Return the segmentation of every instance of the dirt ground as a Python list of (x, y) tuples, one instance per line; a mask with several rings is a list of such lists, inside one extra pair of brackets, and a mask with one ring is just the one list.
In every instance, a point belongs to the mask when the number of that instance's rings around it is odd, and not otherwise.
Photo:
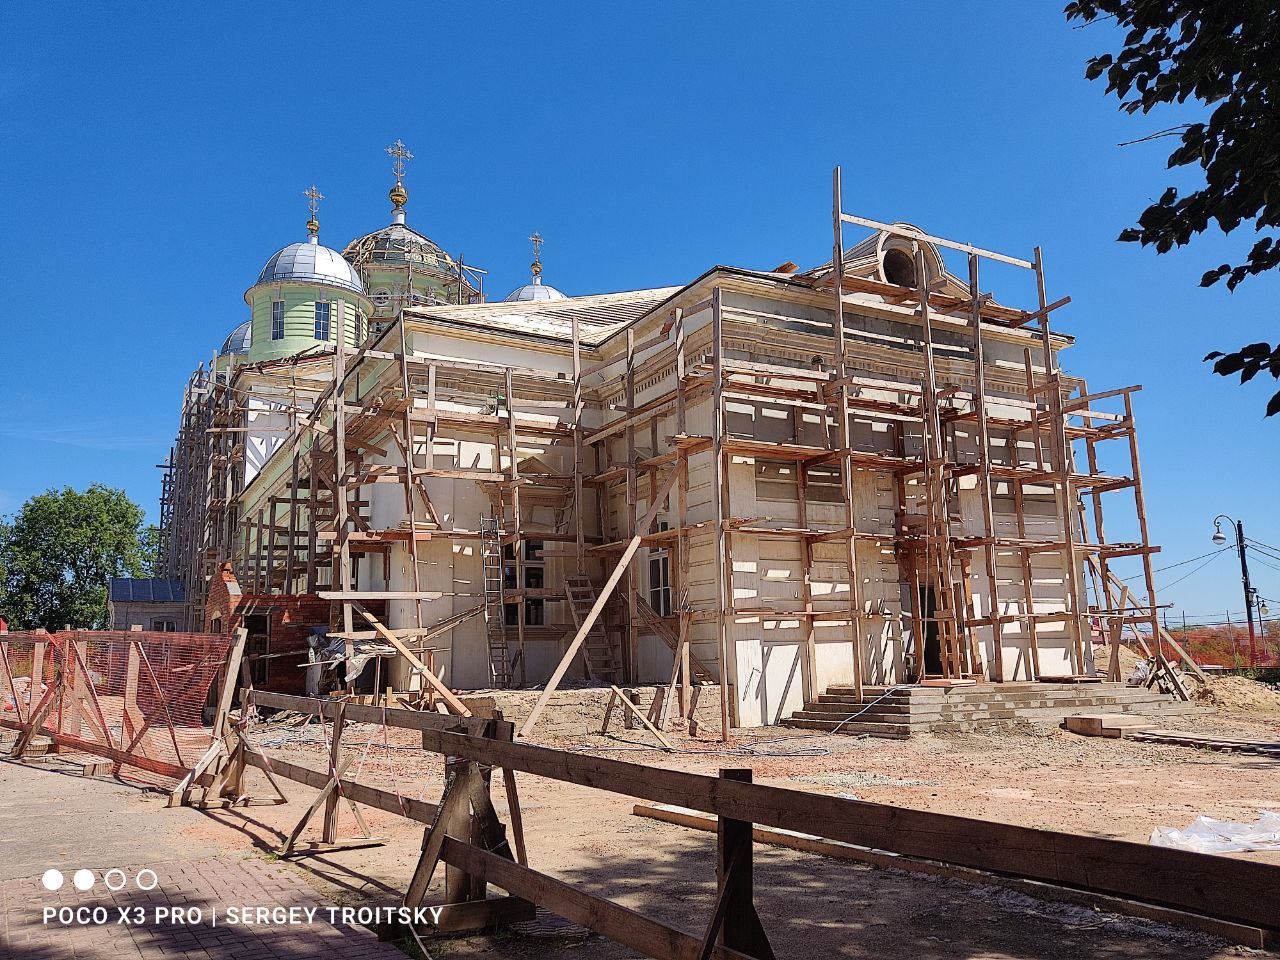
[[(750, 767), (758, 781), (921, 809), (1146, 842), (1155, 826), (1187, 826), (1196, 815), (1252, 821), (1262, 809), (1280, 809), (1280, 763), (1273, 759), (1072, 735), (1048, 724), (1026, 724), (1002, 733), (916, 737), (903, 742), (827, 735), (777, 728), (756, 729), (724, 746), (714, 739), (677, 738), (682, 754), (657, 752), (644, 731), (619, 731), (615, 736), (538, 737), (548, 745), (712, 774), (720, 767)], [(756, 872), (758, 906), (778, 956), (915, 956), (930, 958), (1226, 957), (1247, 952), (1202, 935), (1064, 905), (1046, 904), (1007, 890), (876, 869), (759, 845)], [(695, 933), (705, 925), (714, 891), (713, 836), (636, 817), (629, 798), (521, 774), (519, 779), (531, 865)], [(418, 853), (422, 827), (389, 814), (366, 811), (372, 832), (389, 840), (383, 847), (303, 858), (299, 863), (327, 895), (391, 902), (407, 881)], [(427, 800), (439, 798), (443, 768), (441, 758), (420, 752), (411, 733), (358, 724), (349, 726), (343, 743), (358, 755), (350, 773), (361, 781)], [(432, 956), (622, 958), (635, 953), (548, 916), (498, 937), (456, 938), (431, 945)], [(1161, 725), (1280, 741), (1280, 709), (1270, 712), (1271, 691), (1250, 680), (1214, 680), (1216, 712)], [(182, 832), (192, 843), (227, 842), (229, 825), (240, 843), (277, 845), (299, 816), (301, 802), (237, 812), (214, 812)], [(322, 769), (326, 763), (321, 729), (265, 724), (253, 736), (270, 754)], [(1280, 866), (1280, 852), (1243, 855)], [(354, 836), (354, 821), (344, 809), (339, 828)], [(507, 817), (500, 789), (494, 788), (500, 815)], [(298, 800), (306, 802), (312, 791), (295, 785)]]
[[(535, 737), (546, 745), (713, 774), (720, 767), (751, 767), (757, 781), (935, 811), (1146, 842), (1154, 826), (1187, 826), (1195, 816), (1253, 820), (1261, 809), (1280, 809), (1280, 760), (1170, 746), (1077, 736), (1047, 724), (1025, 724), (1001, 733), (917, 737), (901, 742), (775, 728), (756, 729), (724, 746), (714, 739), (675, 738), (683, 753), (654, 751), (649, 733), (617, 729), (615, 736)], [(757, 907), (778, 957), (919, 957), (928, 960), (1227, 957), (1261, 954), (1178, 928), (1035, 900), (1009, 890), (909, 874), (757, 844), (755, 875)], [(531, 866), (700, 936), (710, 912), (714, 890), (714, 835), (636, 817), (630, 798), (522, 774), (518, 776)], [(139, 825), (130, 842), (258, 857), (279, 846), (315, 793), (307, 787), (286, 782), (290, 804), (224, 811), (165, 810), (159, 796), (79, 781), (100, 791), (107, 819)], [(380, 811), (363, 808), (372, 832), (387, 842), (378, 847), (301, 857), (289, 862), (315, 885), (317, 902), (396, 904), (418, 858), (423, 826)], [(494, 936), (435, 938), (427, 945), (432, 957), (627, 959), (638, 954), (541, 911), (538, 920)], [(422, 752), (412, 732), (352, 723), (342, 741), (356, 757), (347, 776), (433, 802), (442, 790), (443, 759)], [(1161, 725), (1280, 741), (1280, 694), (1233, 678), (1214, 682), (1215, 712)], [(321, 770), (327, 767), (325, 732), (318, 725), (263, 723), (251, 735), (267, 753)], [(354, 837), (356, 824), (346, 808), (340, 812), (339, 834)], [(251, 770), (250, 790), (267, 796), (266, 781)], [(1280, 867), (1280, 852), (1244, 855)], [(495, 778), (498, 815), (508, 821), (506, 803)], [(318, 838), (318, 822), (302, 836)], [(10, 775), (1, 794), (19, 783)]]

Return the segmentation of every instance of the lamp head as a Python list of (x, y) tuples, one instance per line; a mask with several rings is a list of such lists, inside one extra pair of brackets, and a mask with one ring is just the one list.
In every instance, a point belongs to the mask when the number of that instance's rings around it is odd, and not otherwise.
[(1221, 545), (1225, 544), (1227, 539), (1221, 530), (1219, 521), (1215, 521), (1215, 531), (1211, 538), (1212, 542), (1216, 545)]

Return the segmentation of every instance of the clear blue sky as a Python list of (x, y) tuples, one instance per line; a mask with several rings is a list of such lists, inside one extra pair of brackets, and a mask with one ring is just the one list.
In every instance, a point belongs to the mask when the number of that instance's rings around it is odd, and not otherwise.
[[(101, 482), (124, 488), (155, 516), (160, 462), (174, 433), (184, 379), (247, 314), (241, 296), (271, 252), (305, 235), (303, 189), (314, 180), (324, 192), (321, 240), (335, 246), (388, 222), (386, 144), (401, 136), (417, 154), (408, 178), (410, 224), (490, 272), (490, 294), (501, 295), (527, 278), (529, 232), (542, 231), (548, 281), (573, 294), (686, 282), (716, 262), (768, 269), (789, 258), (810, 266), (829, 255), (830, 168), (844, 165), (846, 209), (1020, 255), (1043, 245), (1051, 298), (1073, 296), (1057, 323), (1080, 339), (1065, 364), (1097, 389), (1135, 383), (1152, 534), (1163, 566), (1207, 552), (1215, 512), (1242, 517), (1250, 536), (1280, 546), (1275, 508), (1278, 418), (1262, 419), (1270, 378), (1242, 387), (1210, 375), (1201, 358), (1207, 351), (1280, 336), (1273, 305), (1280, 277), (1251, 280), (1235, 294), (1197, 288), (1198, 275), (1251, 244), (1247, 230), (1162, 257), (1114, 239), (1173, 179), (1163, 168), (1170, 141), (1117, 147), (1167, 124), (1169, 117), (1127, 118), (1082, 73), (1086, 56), (1116, 39), (1109, 25), (1075, 30), (1061, 20), (1061, 3), (762, 3), (254, 5), (49, 4), (9, 8), (0, 42), (0, 278), (7, 313), (0, 353), (0, 513), (49, 487)], [(1225, 554), (1160, 597), (1195, 616), (1243, 610), (1234, 558)], [(1280, 601), (1280, 560), (1254, 571), (1262, 593)], [(1164, 584), (1196, 568), (1193, 563), (1157, 577)]]

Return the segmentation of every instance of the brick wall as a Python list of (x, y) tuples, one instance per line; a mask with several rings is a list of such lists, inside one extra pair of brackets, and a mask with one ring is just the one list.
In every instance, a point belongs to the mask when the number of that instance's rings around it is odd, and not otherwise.
[[(243, 594), (228, 562), (223, 565), (210, 584), (205, 611), (205, 629), (230, 637), (247, 615), (262, 615), (269, 618), (270, 654), (292, 653), (292, 656), (273, 656), (267, 663), (267, 680), (257, 685), (260, 689), (289, 694), (304, 695), (308, 637), (313, 626), (330, 624), (331, 602), (310, 594), (292, 595), (273, 594), (263, 595)], [(383, 604), (371, 603), (367, 604), (376, 615)]]

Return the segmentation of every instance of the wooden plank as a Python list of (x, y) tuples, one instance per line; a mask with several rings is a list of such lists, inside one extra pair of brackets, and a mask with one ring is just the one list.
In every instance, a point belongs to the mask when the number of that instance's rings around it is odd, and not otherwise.
[(837, 215), (841, 221), (855, 224), (914, 240), (918, 240), (960, 251), (966, 253), (970, 253), (1030, 270), (1034, 266), (1032, 262), (976, 247), (970, 244), (953, 241), (926, 234), (913, 227), (903, 224), (888, 224), (844, 213), (837, 208)]
[[(671, 751), (675, 749), (669, 741), (653, 726), (645, 715), (630, 699), (626, 694), (615, 685), (610, 686), (614, 696), (611, 696), (609, 710), (611, 710), (615, 695), (624, 709), (628, 710), (639, 719), (643, 726), (656, 737), (666, 750)], [(606, 727), (610, 715), (607, 709), (604, 723)]]
[(357, 601), (352, 601), (351, 606), (365, 618), (384, 639), (394, 647), (423, 677), (453, 712), (461, 716), (470, 716), (471, 712), (435, 674), (392, 632), (383, 625), (376, 617)]
[[(340, 776), (343, 796), (356, 802), (423, 823), (430, 823), (435, 816), (437, 805), (362, 784)], [(330, 773), (314, 770), (277, 758), (268, 758), (263, 754), (246, 751), (244, 758), (246, 764), (277, 776), (321, 790), (334, 781)]]
[(344, 711), (346, 722), (359, 723), (386, 724), (397, 728), (417, 730), (433, 730), (477, 736), (484, 736), (491, 726), (492, 720), (471, 716), (457, 716), (418, 710), (364, 705), (352, 702), (327, 699), (317, 699), (264, 691), (254, 691), (249, 699), (254, 706), (278, 709), (335, 719), (340, 711)]

